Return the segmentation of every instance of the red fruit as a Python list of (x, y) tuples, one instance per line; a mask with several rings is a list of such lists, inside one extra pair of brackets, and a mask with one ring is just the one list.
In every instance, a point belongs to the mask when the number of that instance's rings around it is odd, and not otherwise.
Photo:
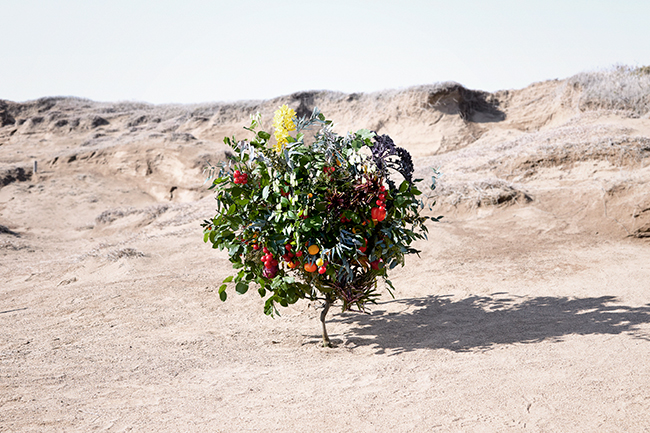
[(382, 262), (381, 258), (376, 260), (370, 263), (373, 270), (377, 270), (379, 269)]
[(386, 215), (385, 207), (381, 206), (382, 207), (378, 207), (372, 208), (371, 213), (371, 218), (376, 221), (382, 221), (385, 219)]
[(278, 261), (274, 259), (273, 258), (270, 262), (270, 263), (272, 266), (273, 267), (277, 267), (278, 265)]
[(305, 271), (309, 272), (313, 272), (317, 270), (317, 266), (313, 263), (306, 263), (304, 266)]
[(239, 177), (241, 174), (242, 173), (238, 170), (235, 170), (234, 172), (234, 176)]
[(287, 251), (291, 251), (292, 247), (290, 244), (286, 244), (285, 247), (285, 248)]
[(295, 253), (296, 257), (301, 257), (303, 254), (303, 252), (299, 250), (300, 251), (298, 251)]
[(359, 251), (363, 253), (365, 253), (367, 249), (367, 239), (364, 238), (364, 246), (359, 248)]
[(277, 275), (278, 269), (277, 267), (273, 268), (270, 268), (266, 267), (263, 271), (263, 276), (267, 278), (273, 278)]
[(253, 244), (253, 249), (255, 250), (259, 250), (259, 248), (260, 248), (258, 244)]
[(267, 247), (263, 247), (263, 251), (266, 255), (267, 253), (268, 255), (269, 251)]
[(377, 201), (376, 199), (376, 204), (377, 206), (381, 206), (383, 205), (383, 201), (379, 199)]
[(326, 268), (325, 266), (321, 266), (318, 270), (319, 274), (324, 274), (326, 272)]

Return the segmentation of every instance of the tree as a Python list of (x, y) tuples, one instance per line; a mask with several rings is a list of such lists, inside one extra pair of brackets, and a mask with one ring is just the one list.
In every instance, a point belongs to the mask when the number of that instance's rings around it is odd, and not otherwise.
[[(330, 306), (337, 301), (341, 301), (343, 311), (354, 309), (363, 311), (367, 302), (374, 302), (379, 295), (377, 281), (381, 277), (392, 296), (393, 286), (386, 273), (398, 265), (404, 265), (404, 255), (420, 252), (411, 246), (412, 242), (427, 237), (426, 219), (441, 219), (419, 215), (424, 203), (416, 185), (421, 179), (412, 179), (413, 167), (410, 153), (394, 144), (390, 137), (365, 130), (340, 136), (333, 132), (331, 123), (316, 108), (310, 117), (297, 119), (294, 111), (285, 105), (275, 112), (274, 137), (260, 128), (260, 115), (253, 116), (250, 127), (245, 128), (254, 134), (253, 139), (238, 141), (233, 137), (224, 140), (235, 152), (229, 163), (210, 168), (211, 188), (216, 192), (217, 214), (210, 220), (204, 221), (204, 240), (219, 249), (226, 249), (236, 274), (225, 279), (219, 290), (220, 299), (226, 301), (228, 283), (234, 283), (236, 293), (246, 293), (252, 283), (257, 283), (260, 296), (266, 297), (264, 312), (268, 315), (278, 314), (277, 305), (286, 306), (302, 299), (324, 302), (321, 314), (323, 346), (331, 346), (325, 323)], [(318, 126), (312, 144), (305, 144), (304, 131)], [(432, 189), (438, 174), (434, 171)]]

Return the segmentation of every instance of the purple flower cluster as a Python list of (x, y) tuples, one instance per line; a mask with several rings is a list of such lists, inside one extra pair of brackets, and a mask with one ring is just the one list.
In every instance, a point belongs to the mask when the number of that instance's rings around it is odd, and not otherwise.
[(412, 184), (412, 177), (414, 170), (412, 159), (410, 153), (405, 149), (396, 146), (391, 138), (387, 135), (375, 135), (374, 139), (375, 143), (371, 148), (374, 160), (378, 167), (387, 175), (388, 168), (394, 169), (402, 175), (408, 182)]

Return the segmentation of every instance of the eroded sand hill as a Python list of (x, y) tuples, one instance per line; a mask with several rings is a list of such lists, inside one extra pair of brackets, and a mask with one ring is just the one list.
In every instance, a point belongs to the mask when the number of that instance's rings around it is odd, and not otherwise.
[[(22, 103), (0, 100), (0, 431), (419, 431), (647, 431), (650, 427), (650, 210), (650, 125), (647, 77), (620, 70), (640, 90), (610, 98), (608, 75), (583, 75), (490, 94), (448, 83), (370, 94), (303, 92), (270, 100), (179, 106), (96, 102), (72, 98), (48, 98)], [(316, 106), (337, 123), (339, 133), (366, 127), (388, 135), (412, 153), (419, 177), (428, 178), (433, 167), (442, 171), (432, 212), (445, 218), (430, 227), (430, 239), (417, 245), (423, 253), (395, 272), (396, 300), (386, 296), (369, 314), (333, 313), (330, 328), (336, 347), (329, 350), (318, 347), (317, 306), (299, 302), (274, 320), (262, 315), (262, 302), (254, 292), (220, 303), (215, 290), (230, 272), (226, 256), (202, 243), (200, 222), (214, 213), (214, 202), (204, 183), (203, 167), (225, 159), (224, 135), (247, 136), (242, 127), (259, 110), (269, 126), (274, 108), (285, 103), (305, 115)]]

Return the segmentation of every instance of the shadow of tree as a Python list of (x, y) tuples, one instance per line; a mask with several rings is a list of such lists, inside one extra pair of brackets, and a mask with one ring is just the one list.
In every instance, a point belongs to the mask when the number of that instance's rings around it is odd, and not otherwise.
[(443, 348), (458, 352), (489, 349), (497, 345), (519, 343), (533, 343), (547, 340), (562, 341), (565, 335), (614, 334), (628, 333), (638, 338), (650, 340), (650, 333), (639, 328), (640, 324), (650, 323), (650, 304), (642, 307), (631, 307), (618, 304), (617, 297), (607, 296), (591, 298), (541, 297), (529, 298), (519, 301), (500, 293), (490, 296), (475, 296), (455, 301), (448, 296), (431, 296), (420, 298), (390, 301), (377, 305), (398, 304), (405, 306), (402, 312), (389, 312), (385, 310), (375, 310), (370, 314), (346, 313), (333, 317), (331, 321), (352, 325), (344, 345), (373, 346), (379, 354), (390, 349), (391, 353), (400, 353), (424, 348), (435, 349)]

